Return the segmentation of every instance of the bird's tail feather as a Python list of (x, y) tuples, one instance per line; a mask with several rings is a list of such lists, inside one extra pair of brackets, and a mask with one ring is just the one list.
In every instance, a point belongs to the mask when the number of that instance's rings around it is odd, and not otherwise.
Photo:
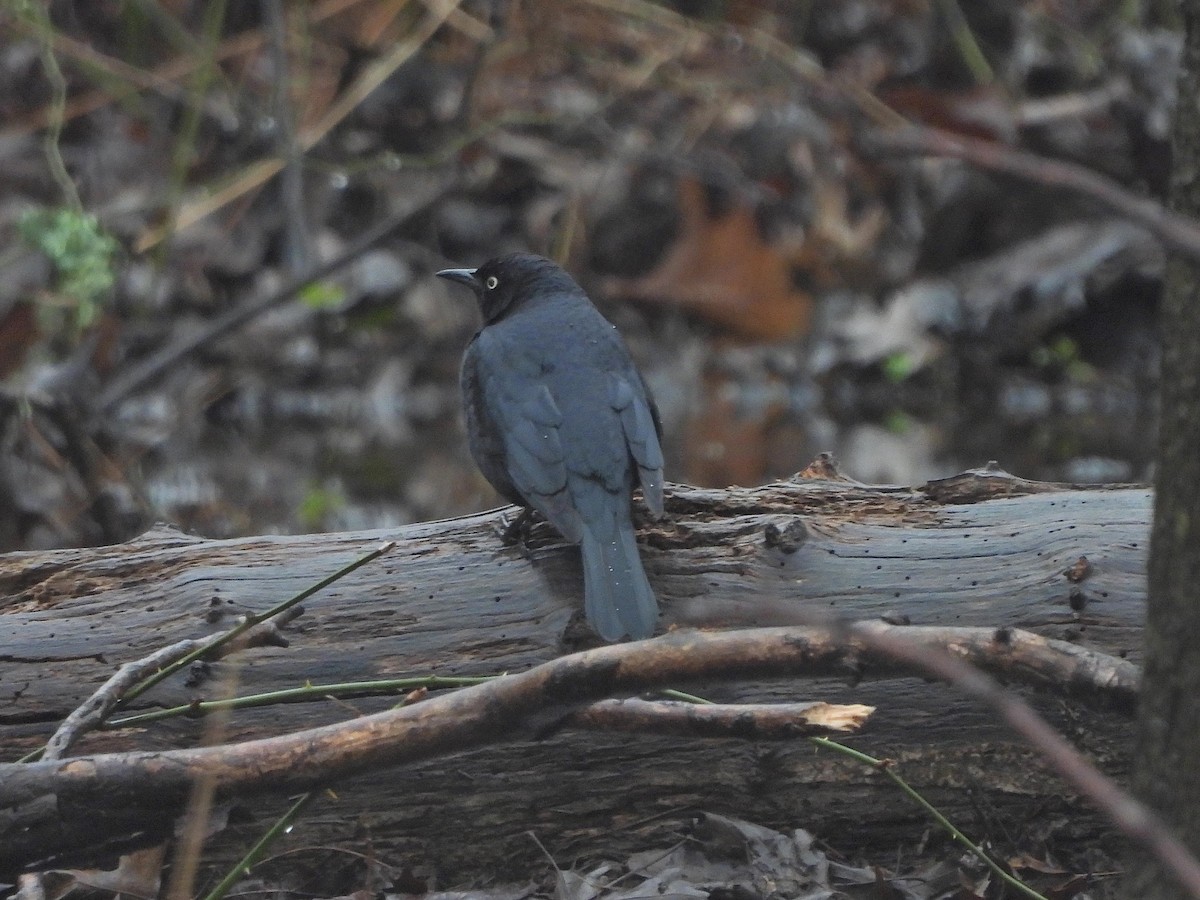
[(658, 604), (641, 562), (635, 533), (627, 510), (615, 510), (611, 516), (601, 516), (584, 526), (581, 546), (584, 577), (585, 613), (587, 620), (606, 641), (617, 641), (625, 634), (636, 641), (653, 635), (658, 619)]

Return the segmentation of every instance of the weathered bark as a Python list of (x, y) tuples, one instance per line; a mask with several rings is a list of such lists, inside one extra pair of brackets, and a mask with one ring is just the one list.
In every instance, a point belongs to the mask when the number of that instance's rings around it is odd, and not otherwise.
[[(1160, 813), (1194, 854), (1200, 854), (1200, 687), (1200, 525), (1200, 335), (1200, 293), (1195, 262), (1176, 259), (1170, 262), (1162, 313), (1163, 345), (1160, 429), (1152, 551), (1149, 564), (1150, 598), (1146, 631), (1146, 676), (1137, 732), (1135, 786), (1137, 794)], [(1200, 114), (1194, 99), (1200, 89), (1200, 2), (1181, 4), (1187, 30), (1173, 140), (1172, 207), (1184, 216), (1200, 217), (1200, 183), (1195, 176), (1200, 160)], [(1127, 897), (1180, 898), (1194, 896), (1146, 855), (1134, 850), (1124, 892)]]
[[(35, 748), (116, 666), (180, 639), (202, 636), (246, 606), (261, 610), (312, 583), (388, 537), (399, 540), (395, 551), (305, 602), (306, 612), (291, 625), (292, 647), (256, 649), (213, 665), (217, 675), (192, 688), (172, 680), (137, 700), (136, 709), (206, 697), (232, 671), (245, 694), (301, 685), (422, 674), (484, 674), (520, 671), (574, 648), (580, 589), (577, 558), (538, 529), (528, 551), (501, 543), (493, 513), (409, 527), (401, 531), (211, 542), (160, 532), (118, 547), (9, 555), (0, 564), (0, 755), (11, 760)], [(666, 520), (642, 527), (645, 563), (669, 624), (788, 624), (806, 621), (812, 611), (923, 624), (1022, 628), (1136, 658), (1144, 605), (1145, 554), (1151, 499), (1148, 489), (1058, 490), (986, 472), (917, 489), (868, 487), (837, 480), (808, 480), (743, 491), (673, 490)], [(770, 825), (803, 826), (849, 848), (890, 847), (920, 834), (920, 814), (868, 772), (815, 753), (805, 741), (772, 745), (575, 731), (365, 775), (337, 785), (337, 797), (295, 832), (305, 844), (362, 842), (355, 829), (368, 828), (375, 853), (395, 864), (431, 864), (449, 881), (481, 874), (517, 876), (542, 853), (525, 834), (533, 830), (562, 865), (579, 852), (620, 853), (675, 832), (697, 810), (733, 813)], [(1065, 811), (1071, 836), (1094, 842), (1104, 824), (1078, 805), (991, 716), (943, 687), (912, 677), (853, 685), (842, 679), (685, 687), (724, 701), (818, 700), (872, 704), (880, 708), (854, 746), (901, 761), (901, 770), (970, 829), (981, 790), (997, 813), (1048, 821)], [(1057, 700), (1041, 701), (1044, 711), (1112, 771), (1123, 771), (1126, 727), (1116, 718)], [(346, 719), (346, 706), (288, 705), (236, 715), (222, 737), (228, 742)], [(74, 753), (190, 746), (200, 733), (196, 722), (173, 721), (134, 733), (100, 733), (84, 740)], [(121, 819), (115, 797), (73, 797), (95, 807), (95, 822)], [(258, 824), (231, 828), (220, 840), (243, 846)], [(358, 700), (354, 709), (373, 712), (393, 701)]]
[[(853, 732), (875, 711), (871, 706), (820, 702), (705, 704), (641, 700), (632, 694), (698, 680), (718, 681), (839, 676), (850, 670), (876, 678), (928, 675), (931, 657), (968, 660), (986, 670), (1072, 698), (1081, 698), (1127, 714), (1133, 711), (1141, 671), (1130, 662), (1022, 630), (893, 625), (878, 621), (833, 627), (750, 628), (716, 631), (678, 630), (656, 639), (593, 649), (378, 713), (269, 738), (197, 748), (119, 752), (66, 759), (62, 737), (72, 726), (60, 727), (37, 762), (0, 763), (0, 809), (16, 813), (0, 819), (0, 874), (59, 860), (80, 866), (120, 835), (169, 834), (195, 783), (206, 783), (222, 798), (313, 789), (384, 768), (412, 765), (503, 742), (530, 742), (559, 729), (587, 729), (599, 732), (770, 741)], [(103, 797), (120, 811), (120, 825), (110, 818), (107, 832), (97, 834), (87, 797)]]

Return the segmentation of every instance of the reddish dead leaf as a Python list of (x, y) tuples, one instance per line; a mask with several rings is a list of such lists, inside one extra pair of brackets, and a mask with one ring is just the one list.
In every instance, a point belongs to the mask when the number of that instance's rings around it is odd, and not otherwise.
[(687, 420), (684, 444), (687, 449), (683, 462), (683, 476), (689, 483), (710, 486), (758, 484), (794, 470), (810, 439), (804, 427), (787, 418), (782, 400), (775, 400), (747, 409), (739, 402), (736, 387), (720, 375), (709, 373), (704, 378), (705, 405)]
[(160, 844), (121, 856), (117, 868), (112, 870), (67, 870), (50, 872), (45, 875), (53, 880), (54, 887), (46, 890), (46, 900), (57, 900), (78, 889), (92, 889), (108, 894), (135, 897), (157, 897), (160, 891), (163, 863), (165, 856), (165, 845)]
[[(30, 349), (47, 339), (39, 322), (36, 303), (27, 301), (18, 301), (0, 316), (0, 379), (20, 369)], [(119, 326), (116, 317), (104, 313), (88, 332), (84, 339), (92, 342), (91, 364), (99, 374), (108, 374), (116, 363)]]
[(763, 413), (750, 416), (739, 410), (734, 395), (722, 388), (724, 381), (720, 376), (709, 374), (704, 377), (704, 394), (709, 400), (702, 411), (688, 422), (685, 444), (689, 451), (684, 461), (684, 476), (689, 483), (707, 485), (760, 484), (768, 467), (770, 430), (779, 410), (766, 409)]
[(27, 352), (41, 337), (35, 309), (31, 302), (18, 302), (11, 306), (0, 318), (0, 378), (5, 377), (18, 370), (23, 364)]
[(989, 875), (973, 880), (961, 868), (958, 874), (959, 890), (955, 895), (956, 900), (985, 900), (986, 892), (991, 880)]
[(1061, 883), (1043, 892), (1051, 900), (1070, 900), (1077, 897), (1090, 886), (1091, 880), (1087, 875), (1076, 875)]
[(892, 880), (884, 870), (878, 866), (874, 867), (875, 878), (873, 896), (879, 898), (879, 900), (903, 900), (905, 894), (898, 889), (892, 882)]
[(1010, 868), (1015, 871), (1023, 870), (1037, 872), (1043, 874), (1050, 874), (1059, 875), (1068, 874), (1067, 870), (1047, 860), (1041, 860), (1027, 854), (1021, 854), (1008, 858), (1007, 863)]
[(680, 234), (658, 266), (646, 276), (630, 279), (614, 279), (608, 284), (611, 291), (628, 299), (675, 305), (752, 339), (775, 340), (806, 334), (810, 324), (811, 298), (792, 284), (791, 263), (762, 237), (752, 205), (736, 198), (729, 209), (715, 214), (710, 210), (701, 181), (689, 174), (679, 180)]
[(313, 22), (320, 21), (322, 25), (320, 37), (339, 41), (359, 49), (368, 50), (393, 44), (405, 37), (405, 27), (412, 24), (399, 14), (407, 4), (407, 0), (374, 0), (368, 3), (360, 0), (328, 0), (312, 9), (298, 4), (294, 11)]
[(879, 97), (889, 106), (908, 117), (929, 125), (959, 134), (1010, 143), (1015, 139), (1017, 131), (1016, 110), (1010, 99), (995, 86), (982, 86), (966, 91), (934, 90), (915, 85), (905, 85), (879, 90)]

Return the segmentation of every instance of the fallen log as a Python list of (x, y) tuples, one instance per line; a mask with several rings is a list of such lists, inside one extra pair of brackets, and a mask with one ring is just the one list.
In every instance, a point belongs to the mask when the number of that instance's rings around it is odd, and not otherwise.
[[(115, 547), (12, 554), (0, 560), (0, 758), (11, 761), (34, 749), (119, 666), (168, 644), (226, 627), (239, 611), (265, 609), (389, 538), (398, 544), (388, 555), (306, 601), (306, 611), (285, 628), (291, 647), (257, 647), (161, 685), (130, 704), (130, 712), (193, 702), (234, 678), (244, 693), (409, 675), (480, 675), (523, 671), (588, 643), (579, 619), (580, 577), (576, 555), (539, 527), (524, 548), (499, 538), (500, 512), (382, 532), (208, 541), (161, 529)], [(672, 489), (665, 520), (641, 527), (646, 567), (663, 604), (663, 627), (809, 624), (817, 614), (927, 626), (1021, 629), (1105, 654), (1137, 660), (1152, 494), (1142, 487), (1075, 488), (1025, 482), (991, 469), (916, 488), (864, 486), (823, 470), (810, 477), (750, 490)], [(698, 810), (738, 815), (769, 825), (805, 827), (848, 849), (891, 848), (920, 834), (919, 814), (871, 773), (814, 752), (804, 740), (775, 744), (567, 729), (360, 775), (337, 785), (337, 799), (296, 831), (304, 844), (355, 845), (366, 830), (376, 854), (398, 865), (425, 865), (449, 883), (480, 875), (520, 877), (542, 854), (526, 833), (533, 832), (562, 865), (583, 854), (619, 854), (674, 833)], [(1094, 842), (1106, 826), (1071, 797), (987, 711), (926, 680), (858, 660), (839, 677), (679, 685), (723, 702), (829, 701), (877, 706), (867, 730), (847, 743), (899, 761), (904, 774), (969, 828), (982, 800), (997, 812), (1061, 823), (1060, 841)], [(386, 708), (393, 700), (360, 699), (345, 703), (297, 704), (239, 713), (226, 724), (221, 740), (230, 743), (299, 731)], [(1126, 724), (1107, 709), (1044, 697), (1038, 707), (1112, 773), (1124, 771)], [(185, 748), (199, 741), (202, 723), (174, 719), (133, 731), (92, 733), (73, 754)], [(0, 808), (0, 827), (24, 828), (36, 804), (64, 802), (52, 794)], [(216, 849), (230, 855), (263, 826), (254, 822), (227, 828)], [(102, 823), (124, 797), (73, 794)], [(233, 793), (234, 804), (269, 816), (272, 805)]]

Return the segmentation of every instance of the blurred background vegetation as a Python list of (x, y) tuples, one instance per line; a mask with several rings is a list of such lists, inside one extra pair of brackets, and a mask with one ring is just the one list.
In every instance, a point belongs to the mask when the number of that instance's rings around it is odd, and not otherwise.
[(119, 542), (160, 519), (209, 536), (382, 527), (470, 511), (497, 503), (466, 455), (459, 416), (457, 361), (476, 324), (476, 310), (431, 273), (521, 248), (554, 256), (570, 268), (626, 336), (663, 409), (672, 480), (719, 486), (783, 479), (826, 450), (856, 479), (913, 484), (995, 459), (1021, 476), (1073, 482), (1147, 479), (1163, 253), (1150, 236), (1073, 196), (987, 175), (956, 161), (867, 154), (860, 139), (873, 130), (916, 122), (1084, 164), (1152, 197), (1164, 195), (1170, 168), (1168, 132), (1180, 46), (1170, 3), (947, 0), (652, 2), (645, 0), (258, 0), (252, 1), (4, 0), (0, 18), (0, 549)]

